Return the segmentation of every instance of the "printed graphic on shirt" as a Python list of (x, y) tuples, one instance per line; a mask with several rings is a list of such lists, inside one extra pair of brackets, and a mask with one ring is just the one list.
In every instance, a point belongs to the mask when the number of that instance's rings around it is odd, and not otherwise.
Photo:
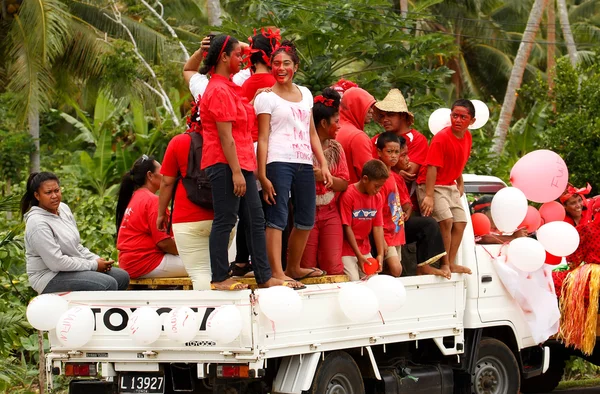
[(387, 202), (390, 210), (392, 221), (395, 224), (394, 233), (398, 233), (401, 230), (404, 223), (403, 218), (403, 214), (402, 207), (400, 201), (399, 194), (395, 192), (391, 192), (388, 196), (388, 200)]
[[(312, 160), (312, 151), (310, 141), (309, 129), (311, 112), (295, 107), (290, 107), (294, 122), (292, 146), (293, 149), (296, 154), (296, 159), (305, 160)], [(298, 125), (302, 125), (301, 127), (297, 127)]]
[(353, 218), (360, 220), (370, 220), (374, 219), (377, 213), (377, 209), (357, 209), (353, 211)]
[(120, 228), (126, 228), (131, 216), (131, 215), (133, 212), (132, 208), (128, 207), (127, 207), (124, 213), (124, 214)]

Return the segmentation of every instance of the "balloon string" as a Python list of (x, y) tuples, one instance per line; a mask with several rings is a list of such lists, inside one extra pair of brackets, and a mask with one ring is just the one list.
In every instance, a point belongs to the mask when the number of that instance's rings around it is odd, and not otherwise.
[(386, 324), (382, 314), (381, 311), (378, 311), (378, 313), (381, 319), (383, 324), (385, 325)]

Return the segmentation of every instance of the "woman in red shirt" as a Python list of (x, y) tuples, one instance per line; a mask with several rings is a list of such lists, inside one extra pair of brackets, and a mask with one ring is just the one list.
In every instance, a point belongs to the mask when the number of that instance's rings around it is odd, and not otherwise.
[(155, 225), (157, 218), (159, 201), (156, 194), (161, 184), (161, 165), (154, 158), (143, 155), (123, 177), (120, 186), (116, 216), (117, 238), (117, 248), (119, 252), (119, 264), (121, 268), (128, 272), (131, 278), (174, 277), (187, 276), (187, 272), (179, 256), (175, 241), (167, 234), (158, 230)]
[(202, 120), (204, 139), (201, 166), (206, 171), (211, 183), (213, 198), (214, 217), (209, 242), (210, 261), (212, 272), (212, 281), (211, 288), (221, 290), (241, 290), (248, 287), (228, 277), (229, 266), (228, 259), (228, 239), (236, 223), (240, 205), (244, 206), (243, 212), (246, 222), (246, 240), (250, 243), (253, 256), (253, 266), (256, 280), (259, 287), (268, 287), (276, 285), (302, 286), (296, 282), (287, 282), (272, 277), (266, 253), (264, 217), (253, 171), (257, 168), (251, 132), (256, 117), (251, 105), (241, 97), (239, 87), (230, 80), (230, 76), (239, 71), (242, 54), (238, 40), (228, 35), (221, 35), (213, 39), (205, 61), (200, 70), (202, 74), (213, 73), (200, 104), (200, 116)]

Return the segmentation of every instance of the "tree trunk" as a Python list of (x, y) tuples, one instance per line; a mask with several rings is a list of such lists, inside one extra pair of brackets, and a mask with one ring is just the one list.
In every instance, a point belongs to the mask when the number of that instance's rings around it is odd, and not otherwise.
[(406, 19), (408, 12), (408, 0), (400, 0), (400, 11), (403, 18)]
[(214, 26), (221, 26), (221, 16), (222, 12), (220, 2), (220, 0), (207, 0), (207, 7), (208, 21), (209, 25)]
[(35, 147), (35, 151), (30, 155), (30, 172), (40, 172), (40, 143), (39, 139), (40, 135), (39, 118), (39, 111), (37, 108), (33, 108), (28, 117), (29, 133), (33, 139)]
[(568, 12), (565, 0), (557, 0), (558, 8), (559, 19), (562, 27), (563, 34), (567, 47), (569, 57), (572, 65), (575, 67), (577, 63), (577, 51), (576, 46), (570, 26), (568, 15)]
[(548, 90), (549, 97), (553, 97), (554, 84), (555, 72), (555, 53), (556, 31), (556, 27), (555, 23), (556, 19), (555, 12), (555, 0), (549, 0), (547, 12), (547, 39), (548, 43), (547, 50), (547, 70), (546, 70), (549, 92)]
[(530, 13), (525, 31), (514, 62), (503, 103), (497, 127), (495, 131), (495, 138), (493, 152), (495, 156), (500, 156), (503, 150), (510, 125), (517, 98), (517, 90), (520, 88), (525, 70), (541, 20), (549, 0), (535, 0)]

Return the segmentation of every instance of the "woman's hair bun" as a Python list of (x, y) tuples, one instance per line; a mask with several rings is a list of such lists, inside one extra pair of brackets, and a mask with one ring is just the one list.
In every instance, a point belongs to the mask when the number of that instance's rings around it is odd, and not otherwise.
[(339, 107), (341, 101), (341, 97), (339, 93), (331, 87), (328, 87), (324, 89), (323, 88), (322, 95), (324, 98), (333, 100), (334, 107)]

